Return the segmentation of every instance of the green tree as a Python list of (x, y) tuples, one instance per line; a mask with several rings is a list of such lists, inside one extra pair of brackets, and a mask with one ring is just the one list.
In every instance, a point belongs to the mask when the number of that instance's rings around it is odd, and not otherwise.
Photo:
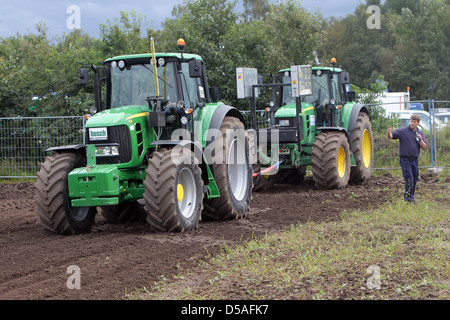
[[(394, 39), (391, 31), (388, 27), (388, 16), (385, 9), (381, 4), (379, 0), (367, 0), (365, 4), (360, 4), (356, 9), (354, 15), (348, 15), (341, 19), (329, 19), (326, 24), (327, 36), (327, 40), (319, 50), (321, 60), (325, 61), (329, 61), (331, 57), (335, 57), (341, 67), (345, 69), (349, 72), (352, 83), (360, 87), (368, 88), (381, 75), (385, 75), (388, 80), (391, 69), (391, 65), (395, 56), (393, 50), (395, 40)], [(367, 8), (371, 5), (378, 5), (381, 9), (381, 29), (371, 29), (367, 27), (367, 20), (371, 17), (372, 13), (367, 13)]]
[(120, 18), (108, 19), (106, 24), (100, 24), (101, 49), (104, 55), (108, 57), (124, 54), (129, 54), (149, 52), (150, 48), (150, 36), (156, 32), (150, 27), (150, 23), (146, 21), (146, 17), (141, 15), (132, 10), (131, 12), (121, 11)]
[(403, 8), (400, 15), (392, 16), (392, 27), (396, 40), (396, 56), (392, 65), (393, 73), (391, 82), (398, 88), (410, 86), (413, 99), (426, 99), (430, 98), (447, 100), (450, 95), (450, 37), (449, 33), (450, 27), (450, 4), (448, 0), (418, 0), (417, 14), (408, 8)]
[(369, 88), (361, 88), (355, 85), (351, 85), (351, 90), (356, 92), (356, 103), (367, 104), (369, 111), (373, 130), (379, 133), (385, 133), (388, 127), (392, 125), (391, 120), (386, 118), (385, 110), (379, 105), (376, 105), (381, 103), (380, 97), (386, 90), (389, 84), (385, 81), (384, 76), (379, 76), (374, 83), (371, 84)]
[[(3, 39), (0, 44), (0, 83), (1, 87), (0, 94), (0, 115), (5, 116), (60, 115), (79, 115), (84, 113), (86, 108), (81, 101), (90, 100), (90, 95), (84, 92), (85, 89), (77, 85), (78, 72), (81, 66), (101, 61), (99, 40), (94, 39), (78, 30), (55, 39), (51, 42), (47, 39), (46, 28), (44, 24), (39, 24), (37, 28), (38, 34), (19, 35)], [(86, 98), (80, 99), (80, 94)]]
[(47, 28), (42, 22), (37, 25), (38, 34), (17, 35), (6, 39), (2, 39), (0, 46), (0, 77), (2, 90), (0, 90), (0, 114), (7, 116), (26, 115), (30, 114), (29, 108), (33, 102), (33, 97), (40, 97), (48, 93), (48, 89), (49, 75), (47, 71), (48, 57), (51, 51), (50, 43), (47, 39)]
[(185, 9), (181, 10), (181, 15), (174, 19), (166, 19), (164, 23), (161, 38), (157, 43), (157, 51), (162, 51), (175, 52), (179, 50), (176, 47), (176, 39), (183, 38), (186, 42), (186, 47), (185, 52), (200, 54), (204, 60), (207, 68), (208, 81), (210, 86), (222, 86), (225, 97), (230, 89), (229, 84), (234, 74), (234, 65), (230, 57), (233, 48), (230, 48), (225, 41), (227, 35), (230, 30), (236, 23), (238, 16), (234, 9), (236, 3), (225, 0), (188, 0), (184, 2)]
[(405, 7), (409, 9), (415, 14), (417, 14), (419, 10), (419, 1), (417, 0), (386, 0), (385, 5), (385, 7), (389, 9), (392, 12), (399, 15)]
[(314, 53), (325, 39), (325, 33), (322, 22), (322, 16), (318, 13), (310, 14), (303, 9), (299, 3), (293, 0), (281, 1), (278, 5), (272, 5), (264, 28), (265, 32), (265, 37), (268, 43), (266, 48), (267, 52), (266, 64), (269, 70), (276, 72), (280, 69), (294, 65), (311, 64), (314, 59)]
[(270, 7), (268, 0), (243, 0), (244, 10), (243, 16), (248, 20), (260, 19), (264, 19), (267, 17)]

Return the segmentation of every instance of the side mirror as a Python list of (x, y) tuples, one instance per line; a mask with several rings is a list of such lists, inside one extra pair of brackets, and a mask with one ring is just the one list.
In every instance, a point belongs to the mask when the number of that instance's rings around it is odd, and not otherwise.
[(213, 88), (209, 88), (210, 96), (211, 100), (214, 102), (216, 102), (223, 98), (222, 92), (222, 88), (220, 87), (211, 87)]
[(345, 85), (350, 84), (349, 73), (347, 72), (343, 72), (340, 74), (341, 80), (342, 85)]
[(202, 62), (198, 60), (190, 60), (189, 63), (189, 76), (192, 78), (200, 78), (202, 74)]
[(89, 70), (85, 68), (81, 68), (79, 74), (79, 85), (87, 85), (88, 83), (88, 78)]
[(350, 103), (351, 102), (352, 102), (356, 100), (356, 92), (354, 91), (350, 91), (348, 92), (347, 93), (347, 97)]

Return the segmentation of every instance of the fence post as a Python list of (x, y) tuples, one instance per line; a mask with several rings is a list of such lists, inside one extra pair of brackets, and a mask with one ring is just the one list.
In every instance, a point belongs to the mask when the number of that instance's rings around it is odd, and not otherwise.
[(83, 116), (82, 120), (83, 124), (82, 123), (83, 127), (83, 144), (86, 145), (86, 128), (85, 126), (86, 122), (86, 118)]
[(434, 117), (431, 116), (434, 113), (431, 111), (434, 111), (434, 99), (428, 99), (429, 112), (430, 116), (430, 145), (432, 162), (432, 168), (435, 168), (435, 159), (434, 161), (435, 153), (433, 139), (433, 131), (434, 121)]

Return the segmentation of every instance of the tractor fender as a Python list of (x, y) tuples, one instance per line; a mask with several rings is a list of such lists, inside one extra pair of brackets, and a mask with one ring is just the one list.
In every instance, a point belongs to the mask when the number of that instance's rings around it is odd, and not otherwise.
[[(230, 116), (238, 118), (245, 126), (245, 122), (243, 117), (241, 113), (235, 108), (230, 106), (224, 105), (219, 105), (212, 116), (209, 128), (212, 132), (217, 132), (217, 130), (219, 130), (222, 123), (225, 117), (226, 116)], [(208, 139), (206, 145), (208, 145), (215, 140), (213, 139)]]
[(320, 127), (316, 129), (320, 131), (321, 132), (336, 131), (343, 132), (345, 134), (348, 139), (349, 136), (349, 132), (343, 127)]
[(193, 151), (197, 159), (200, 161), (202, 160), (202, 147), (200, 143), (198, 142), (193, 141), (189, 140), (157, 140), (150, 144), (150, 145), (154, 145), (162, 147), (168, 147), (172, 148), (176, 146), (184, 147), (188, 147), (191, 151)]
[(165, 147), (174, 148), (177, 146), (183, 147), (187, 147), (194, 152), (194, 156), (199, 162), (199, 166), (202, 170), (202, 179), (205, 186), (203, 192), (207, 193), (207, 185), (211, 183), (208, 178), (208, 168), (205, 166), (209, 166), (205, 160), (203, 151), (201, 143), (197, 141), (185, 140), (157, 140), (149, 145), (156, 145), (161, 147)]
[(355, 104), (352, 109), (351, 112), (348, 124), (348, 129), (347, 127), (348, 132), (351, 132), (356, 124), (357, 119), (358, 115), (360, 112), (364, 112), (368, 114), (370, 118), (370, 115), (368, 109), (366, 106), (359, 104)]
[(351, 149), (352, 144), (351, 133), (350, 131), (343, 127), (320, 127), (316, 129), (321, 131), (320, 132), (334, 131), (338, 131), (344, 133), (347, 138), (348, 141)]
[(76, 145), (69, 145), (63, 146), (51, 147), (45, 150), (45, 152), (55, 152), (59, 153), (68, 152), (76, 152), (84, 154), (86, 154), (86, 145), (80, 144)]

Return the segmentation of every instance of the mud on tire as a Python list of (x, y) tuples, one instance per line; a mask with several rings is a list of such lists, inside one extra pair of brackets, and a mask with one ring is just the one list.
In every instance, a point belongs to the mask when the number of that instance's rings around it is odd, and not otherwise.
[(70, 204), (68, 185), (68, 174), (75, 168), (86, 166), (86, 158), (80, 154), (76, 153), (63, 153), (46, 157), (45, 162), (41, 164), (40, 170), (37, 174), (37, 181), (35, 185), (36, 192), (35, 196), (36, 206), (36, 212), (39, 218), (39, 223), (47, 230), (60, 234), (72, 234), (89, 232), (95, 219), (96, 207), (72, 207)]
[(316, 136), (316, 140), (313, 145), (312, 162), (312, 168), (313, 178), (316, 187), (324, 189), (335, 189), (344, 188), (348, 183), (350, 175), (350, 150), (348, 141), (346, 135), (340, 132), (323, 132)]
[(220, 192), (220, 198), (205, 199), (205, 209), (202, 215), (210, 219), (219, 220), (237, 219), (244, 217), (247, 213), (249, 209), (252, 189), (252, 174), (253, 170), (249, 160), (249, 145), (248, 138), (246, 137), (243, 123), (237, 118), (226, 116), (223, 121), (220, 128), (220, 134), (211, 144), (211, 149), (219, 153), (218, 161), (213, 161), (212, 166), (215, 180)]
[(154, 152), (146, 170), (146, 178), (144, 182), (145, 187), (144, 196), (145, 204), (144, 208), (147, 214), (147, 221), (156, 231), (171, 232), (179, 232), (197, 229), (203, 206), (203, 182), (201, 177), (202, 173), (197, 161), (190, 150), (184, 149), (180, 158), (177, 153), (172, 154), (172, 149), (161, 149)]
[(362, 182), (370, 178), (372, 174), (374, 158), (373, 134), (369, 116), (365, 112), (360, 112), (358, 115), (355, 127), (351, 132), (352, 144), (352, 151), (356, 164), (356, 166), (351, 167), (350, 181), (355, 182)]

